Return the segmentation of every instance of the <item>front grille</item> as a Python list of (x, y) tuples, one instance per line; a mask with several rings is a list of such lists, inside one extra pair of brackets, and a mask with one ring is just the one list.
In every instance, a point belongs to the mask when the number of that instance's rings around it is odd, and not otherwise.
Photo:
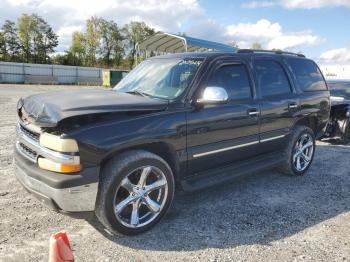
[(19, 142), (18, 147), (19, 150), (29, 158), (35, 161), (36, 161), (37, 155), (38, 155), (37, 152), (23, 144), (24, 143)]
[(40, 134), (35, 132), (31, 130), (30, 130), (21, 124), (18, 126), (20, 126), (20, 130), (26, 135), (35, 141), (39, 142), (37, 141), (39, 141)]
[(22, 154), (22, 156), (35, 163), (36, 163), (38, 155), (39, 155), (38, 148), (39, 143), (40, 133), (34, 131), (30, 128), (27, 127), (20, 122), (19, 121), (17, 128), (17, 140), (16, 145), (18, 152)]

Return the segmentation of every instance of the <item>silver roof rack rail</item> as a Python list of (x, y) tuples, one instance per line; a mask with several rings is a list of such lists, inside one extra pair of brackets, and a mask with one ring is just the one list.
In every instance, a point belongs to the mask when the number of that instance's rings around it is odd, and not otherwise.
[(246, 49), (240, 49), (236, 51), (238, 52), (236, 53), (266, 53), (279, 54), (283, 55), (283, 54), (287, 55), (291, 55), (301, 57), (305, 57), (305, 55), (298, 53), (289, 52), (278, 50), (264, 50)]

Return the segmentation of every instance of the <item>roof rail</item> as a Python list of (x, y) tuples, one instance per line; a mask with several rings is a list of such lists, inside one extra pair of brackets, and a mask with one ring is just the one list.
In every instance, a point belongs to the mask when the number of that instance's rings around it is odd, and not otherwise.
[(275, 50), (264, 50), (248, 49), (241, 49), (237, 50), (237, 53), (268, 53), (281, 54), (292, 55), (300, 57), (305, 57), (305, 55), (298, 53), (288, 52), (279, 50), (273, 51)]

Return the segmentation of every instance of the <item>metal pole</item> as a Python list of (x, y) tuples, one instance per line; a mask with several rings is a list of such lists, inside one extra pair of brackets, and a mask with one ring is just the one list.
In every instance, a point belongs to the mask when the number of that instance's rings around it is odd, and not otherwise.
[(76, 65), (76, 81), (75, 81), (77, 85), (78, 83), (78, 67)]
[(22, 69), (23, 73), (22, 71), (23, 77), (23, 84), (25, 81), (25, 65), (26, 64), (22, 63)]

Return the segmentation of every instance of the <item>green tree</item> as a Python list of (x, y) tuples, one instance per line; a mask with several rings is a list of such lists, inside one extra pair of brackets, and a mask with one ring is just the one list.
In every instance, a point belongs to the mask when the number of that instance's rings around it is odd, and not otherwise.
[(36, 14), (29, 15), (24, 13), (18, 20), (19, 37), (25, 62), (43, 63), (47, 63), (50, 58), (49, 54), (53, 53), (55, 48), (58, 44), (58, 36), (54, 32), (51, 26), (41, 17)]
[(34, 32), (36, 25), (35, 26), (35, 21), (31, 15), (23, 14), (18, 20), (19, 39), (20, 39), (24, 59), (23, 60), (28, 63), (31, 62), (32, 50), (32, 40)]
[(123, 38), (117, 25), (114, 21), (107, 21), (103, 19), (100, 19), (100, 30), (102, 42), (100, 52), (103, 58), (103, 61), (105, 65), (110, 66), (111, 64), (112, 58), (117, 66), (118, 65), (119, 65), (122, 57), (123, 47), (122, 42)]
[(90, 66), (94, 66), (96, 62), (96, 54), (98, 49), (100, 45), (101, 34), (100, 29), (100, 18), (93, 16), (91, 18), (87, 20), (86, 29), (86, 44), (87, 50), (86, 48), (87, 56), (87, 65)]
[(125, 35), (126, 41), (127, 39), (128, 48), (130, 51), (128, 57), (130, 68), (134, 65), (135, 60), (136, 48), (136, 44), (141, 42), (145, 40), (147, 38), (155, 33), (154, 29), (150, 27), (143, 22), (137, 22), (133, 21), (123, 27), (123, 31)]
[(3, 52), (3, 57), (2, 59), (6, 61), (18, 61), (21, 49), (21, 48), (18, 36), (18, 31), (14, 22), (8, 20), (7, 19), (1, 29), (3, 38), (3, 44), (2, 48)]
[(72, 65), (77, 65), (79, 66), (84, 65), (85, 54), (86, 50), (86, 39), (84, 34), (76, 31), (77, 32), (73, 32), (72, 37), (72, 43), (70, 48), (69, 51), (68, 57), (71, 57), (72, 61)]
[(71, 51), (65, 51), (65, 53), (58, 53), (52, 56), (51, 59), (52, 64), (67, 65), (75, 65), (75, 58)]
[(252, 44), (251, 49), (258, 50), (263, 50), (263, 48), (261, 44), (257, 42), (256, 42)]
[(32, 48), (31, 51), (32, 62), (37, 63), (39, 63), (39, 57), (38, 59), (39, 53), (40, 44), (42, 41), (43, 36), (40, 28), (40, 17), (39, 17), (36, 15), (31, 15), (32, 20), (33, 30), (31, 37)]
[(5, 52), (6, 54), (6, 46), (3, 33), (4, 32), (0, 31), (0, 60), (5, 60), (4, 55)]
[(275, 48), (273, 48), (272, 51), (281, 52), (283, 52), (283, 50)]
[(58, 37), (53, 31), (52, 27), (41, 17), (33, 13), (32, 18), (34, 22), (32, 42), (33, 42), (33, 49), (32, 51), (33, 55), (34, 63), (46, 63), (49, 58), (49, 54), (54, 52), (54, 48), (58, 46)]
[(55, 52), (55, 49), (58, 45), (58, 37), (51, 27), (45, 20), (41, 19), (40, 18), (39, 29), (40, 30), (42, 37), (40, 38), (39, 47), (39, 54), (40, 60), (42, 63), (46, 63), (49, 58), (49, 54)]

